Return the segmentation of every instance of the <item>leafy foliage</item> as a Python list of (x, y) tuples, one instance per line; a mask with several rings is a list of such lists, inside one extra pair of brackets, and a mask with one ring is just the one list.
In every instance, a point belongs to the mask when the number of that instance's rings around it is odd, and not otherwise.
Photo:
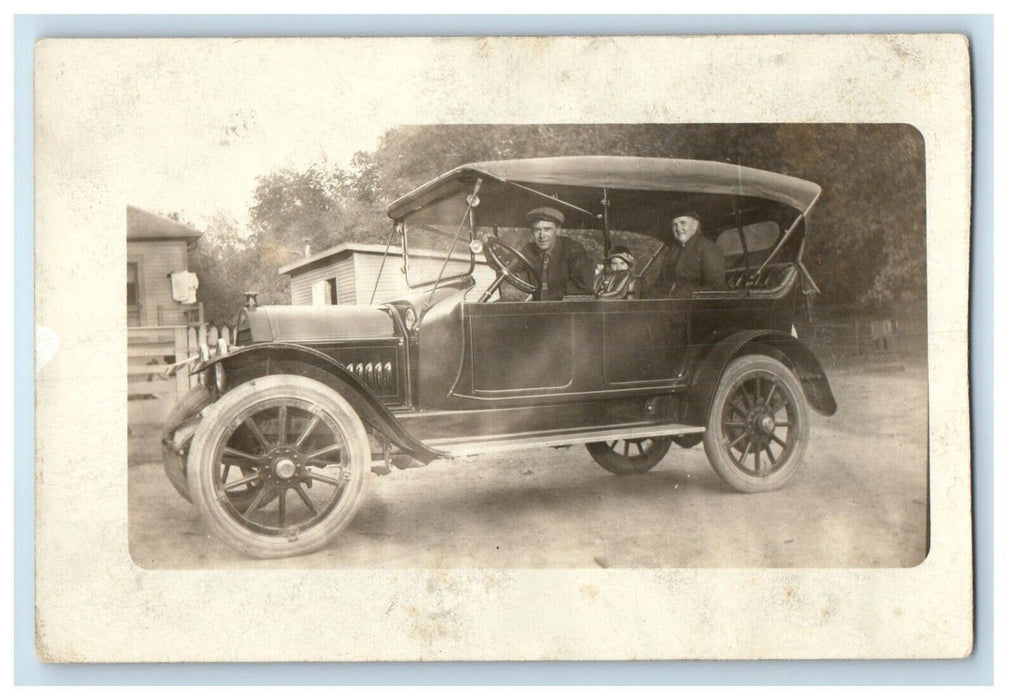
[(218, 215), (211, 223), (205, 234), (198, 242), (197, 249), (191, 255), (190, 262), (200, 281), (197, 293), (198, 300), (204, 304), (206, 320), (215, 324), (234, 324), (237, 311), (244, 301), (244, 291), (256, 289), (263, 275), (263, 270), (256, 250), (241, 237), (238, 223)]

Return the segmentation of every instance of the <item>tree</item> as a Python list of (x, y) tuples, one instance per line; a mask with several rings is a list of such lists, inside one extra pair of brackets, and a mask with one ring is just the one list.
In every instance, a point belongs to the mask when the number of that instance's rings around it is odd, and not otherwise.
[(238, 223), (219, 214), (211, 222), (191, 256), (191, 262), (199, 280), (197, 298), (204, 305), (206, 321), (217, 325), (224, 324), (231, 325), (235, 323), (237, 311), (244, 303), (244, 292), (255, 289), (265, 274), (255, 249), (249, 242), (241, 237)]

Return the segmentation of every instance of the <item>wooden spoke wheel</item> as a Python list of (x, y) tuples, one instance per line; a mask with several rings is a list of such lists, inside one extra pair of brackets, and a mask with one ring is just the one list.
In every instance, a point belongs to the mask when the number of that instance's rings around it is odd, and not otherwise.
[(799, 381), (789, 368), (771, 357), (760, 355), (749, 355), (733, 360), (722, 375), (710, 410), (704, 444), (710, 463), (719, 476), (735, 489), (744, 492), (757, 492), (774, 490), (785, 484), (799, 466), (808, 442), (809, 427), (806, 401)]
[(614, 474), (625, 475), (646, 473), (658, 464), (670, 449), (670, 439), (666, 437), (650, 437), (648, 438), (623, 439), (606, 442), (587, 443), (586, 448), (598, 464)]
[(364, 426), (349, 403), (329, 387), (308, 378), (291, 375), (276, 375), (252, 380), (227, 393), (208, 409), (194, 436), (188, 461), (188, 489), (210, 530), (227, 545), (247, 555), (264, 558), (293, 556), (317, 550), (336, 536), (353, 517), (363, 498), (371, 451)]

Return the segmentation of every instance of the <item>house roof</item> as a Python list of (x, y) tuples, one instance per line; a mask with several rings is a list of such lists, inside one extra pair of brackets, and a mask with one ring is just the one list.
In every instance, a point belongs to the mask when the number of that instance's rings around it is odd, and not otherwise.
[(127, 205), (127, 240), (179, 239), (195, 240), (201, 237), (203, 233), (191, 227), (168, 218), (151, 213), (135, 207)]
[[(392, 246), (388, 249), (385, 245), (377, 244), (343, 243), (323, 250), (311, 256), (294, 261), (279, 268), (279, 274), (291, 274), (298, 273), (307, 268), (315, 266), (328, 258), (337, 257), (345, 254), (362, 253), (383, 255), (387, 248), (389, 254), (402, 256), (402, 249), (398, 246)], [(426, 250), (412, 250), (412, 257), (427, 257), (442, 258), (446, 256), (446, 252)], [(468, 256), (461, 254), (451, 255), (452, 260), (469, 260)]]

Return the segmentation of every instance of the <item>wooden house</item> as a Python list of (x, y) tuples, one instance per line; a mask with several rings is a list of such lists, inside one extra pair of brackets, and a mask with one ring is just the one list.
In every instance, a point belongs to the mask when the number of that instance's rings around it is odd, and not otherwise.
[(173, 273), (188, 271), (188, 253), (193, 250), (202, 234), (193, 228), (172, 220), (128, 205), (127, 210), (127, 326), (173, 326), (204, 322), (201, 304), (186, 304), (173, 299)]
[[(280, 267), (279, 273), (289, 276), (291, 301), (293, 305), (352, 304), (370, 304), (372, 294), (374, 303), (382, 303), (409, 294), (402, 268), (401, 249), (392, 247), (382, 268), (385, 245), (344, 243)], [(435, 251), (431, 254), (417, 252), (412, 255), (417, 264), (434, 270), (417, 270), (421, 278), (436, 277), (444, 261), (444, 255)], [(476, 298), (496, 277), (489, 266), (477, 260), (473, 275), (478, 284), (470, 293), (470, 298)], [(468, 262), (468, 256), (457, 254), (450, 259), (459, 263)]]

